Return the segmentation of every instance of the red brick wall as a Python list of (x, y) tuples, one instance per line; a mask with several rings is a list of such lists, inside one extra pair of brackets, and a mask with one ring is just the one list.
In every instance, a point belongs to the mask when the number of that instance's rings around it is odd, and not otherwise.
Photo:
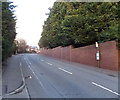
[[(91, 46), (87, 46), (78, 48), (73, 48), (72, 46), (64, 47), (59, 47), (52, 49), (47, 49), (41, 50), (41, 54), (48, 55), (46, 56), (51, 56), (53, 57), (62, 59), (74, 62), (77, 62), (83, 64), (91, 65), (97, 67), (98, 67), (96, 59), (96, 50), (97, 52), (95, 45), (89, 45)], [(120, 62), (118, 58), (118, 54), (119, 56), (120, 59), (120, 51), (119, 49), (119, 53), (118, 53), (117, 42), (115, 41), (110, 41), (108, 42), (102, 43), (99, 45), (100, 49), (98, 50), (100, 50), (101, 58), (100, 63), (99, 63), (101, 68), (103, 68), (113, 70), (118, 70), (118, 65), (119, 67)]]
[(67, 60), (70, 61), (70, 46), (66, 47), (65, 47), (61, 49), (61, 59)]
[(108, 41), (110, 42), (101, 43), (100, 46), (101, 59), (100, 63), (100, 67), (113, 70), (118, 70), (118, 53), (117, 42), (115, 41)]
[(118, 52), (119, 53), (118, 60), (118, 69), (120, 72), (120, 48)]
[(92, 45), (83, 47), (79, 48), (76, 48), (71, 50), (71, 61), (76, 62), (83, 64), (92, 65), (93, 66), (97, 66), (96, 59), (95, 61), (95, 56), (96, 50), (95, 45)]

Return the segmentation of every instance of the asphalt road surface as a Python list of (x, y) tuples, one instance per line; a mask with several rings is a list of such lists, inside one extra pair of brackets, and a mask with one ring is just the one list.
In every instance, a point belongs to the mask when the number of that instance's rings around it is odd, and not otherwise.
[(28, 98), (118, 98), (120, 95), (118, 92), (118, 77), (116, 77), (110, 76), (101, 72), (93, 70), (89, 68), (88, 69), (81, 64), (76, 64), (59, 60), (57, 59), (53, 59), (52, 57), (48, 57), (36, 54), (19, 54), (17, 58), (17, 59), (14, 60), (15, 63), (18, 59), (19, 61), (19, 66), (15, 66), (18, 67), (20, 67), (22, 75), (22, 76), (25, 81), (27, 92)]

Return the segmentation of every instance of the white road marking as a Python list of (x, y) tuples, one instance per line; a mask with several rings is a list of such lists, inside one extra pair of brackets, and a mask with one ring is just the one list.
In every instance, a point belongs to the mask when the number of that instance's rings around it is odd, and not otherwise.
[(32, 65), (30, 62), (28, 63), (31, 65)]
[(64, 69), (60, 68), (57, 68), (69, 74), (73, 74), (72, 73)]
[(42, 60), (40, 61), (45, 61), (43, 60)]
[[(39, 79), (31, 67), (30, 67), (31, 64), (30, 61), (28, 61), (28, 59), (25, 60), (28, 66), (34, 75), (35, 76), (39, 83), (42, 86), (43, 89), (44, 87), (41, 81)], [(28, 63), (29, 62), (29, 63)]]
[(51, 65), (52, 67), (53, 64), (47, 62), (47, 64)]
[(120, 94), (112, 90), (105, 87), (94, 82), (92, 82), (92, 84), (97, 86), (101, 88), (110, 92), (119, 96), (120, 96)]
[(31, 75), (29, 78), (32, 79)]
[(24, 83), (25, 81), (22, 69), (21, 66), (22, 68), (22, 64), (21, 61), (19, 67), (20, 69), (23, 81)]
[(21, 61), (19, 66), (21, 67), (22, 65)]
[[(28, 92), (25, 85), (25, 81), (22, 69), (22, 63), (20, 61), (19, 67), (21, 72), (23, 84), (18, 88), (13, 91), (14, 92), (10, 92), (6, 95), (12, 95), (17, 93), (18, 92), (23, 91), (23, 90), (25, 86), (25, 90), (27, 94), (28, 95)], [(28, 97), (29, 97), (30, 96), (28, 96)]]

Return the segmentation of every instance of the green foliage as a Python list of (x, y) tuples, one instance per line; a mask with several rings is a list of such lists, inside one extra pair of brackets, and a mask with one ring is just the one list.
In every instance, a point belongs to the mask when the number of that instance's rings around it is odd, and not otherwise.
[(65, 3), (60, 3), (60, 4), (56, 2), (54, 5), (54, 7), (52, 9), (48, 19), (47, 18), (47, 22), (46, 20), (43, 27), (43, 31), (42, 36), (39, 42), (40, 47), (52, 48), (58, 46), (60, 46), (63, 40), (60, 38), (62, 38), (61, 35), (61, 31), (62, 31), (61, 27), (61, 23), (65, 15), (66, 11), (67, 10), (65, 5), (63, 4)]
[(14, 42), (14, 40), (16, 35), (15, 24), (16, 26), (16, 21), (15, 17), (13, 13), (13, 9), (16, 7), (13, 5), (11, 5), (11, 2), (3, 2), (2, 5), (2, 60), (4, 60), (8, 57), (12, 55), (14, 50), (13, 50), (15, 45)]
[(40, 47), (51, 48), (59, 46), (62, 46), (73, 45), (77, 47), (79, 46), (83, 46), (93, 44), (97, 41), (99, 42), (103, 42), (112, 40), (116, 40), (119, 37), (117, 33), (118, 33), (118, 3), (112, 2), (94, 2), (90, 3), (88, 2), (84, 3), (78, 2), (68, 2), (64, 3), (58, 2), (54, 4), (54, 5), (47, 20), (44, 25), (43, 28), (42, 36), (39, 42), (39, 45)]

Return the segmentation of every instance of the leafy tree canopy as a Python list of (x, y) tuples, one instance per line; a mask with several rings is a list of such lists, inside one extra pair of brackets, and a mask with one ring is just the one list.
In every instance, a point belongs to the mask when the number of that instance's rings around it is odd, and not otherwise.
[(64, 46), (73, 45), (77, 47), (82, 46), (93, 44), (97, 41), (98, 42), (103, 42), (118, 39), (118, 3), (116, 2), (73, 2), (55, 2), (48, 18), (47, 21), (45, 21), (43, 28), (42, 36), (39, 42), (39, 46), (41, 47), (48, 48), (53, 48), (59, 46)]
[(15, 50), (13, 50), (15, 46), (14, 41), (16, 34), (15, 26), (16, 24), (16, 20), (15, 16), (13, 12), (15, 11), (13, 10), (15, 7), (16, 6), (12, 5), (12, 2), (3, 2), (2, 5), (2, 60), (6, 59), (7, 57), (11, 55), (14, 51)]

